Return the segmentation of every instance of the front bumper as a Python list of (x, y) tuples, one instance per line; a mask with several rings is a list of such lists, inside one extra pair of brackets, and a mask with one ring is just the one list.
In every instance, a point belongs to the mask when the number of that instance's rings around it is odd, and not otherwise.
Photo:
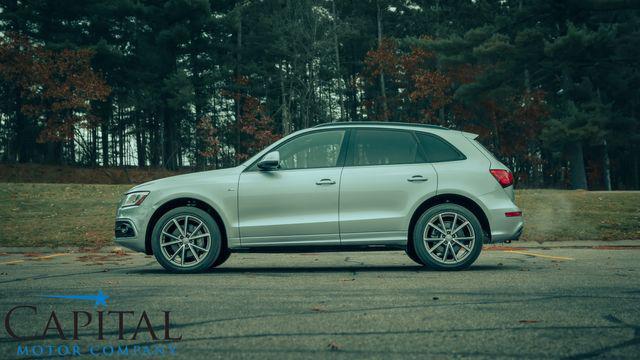
[[(144, 236), (140, 234), (140, 232), (136, 230), (131, 219), (123, 218), (117, 218), (116, 221), (114, 241), (117, 245), (139, 252), (145, 252), (145, 240)], [(130, 226), (134, 229), (132, 234), (121, 234), (120, 228), (123, 223), (131, 224)]]
[(139, 252), (146, 252), (146, 228), (151, 214), (149, 214), (150, 210), (146, 208), (143, 203), (143, 205), (136, 207), (124, 208), (120, 208), (117, 210), (114, 230), (114, 242), (118, 245)]

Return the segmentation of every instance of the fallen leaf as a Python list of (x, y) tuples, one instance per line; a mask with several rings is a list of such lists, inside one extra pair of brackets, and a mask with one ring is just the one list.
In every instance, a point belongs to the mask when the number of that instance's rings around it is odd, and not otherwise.
[(113, 254), (117, 255), (118, 256), (126, 256), (128, 255), (124, 249), (118, 247), (113, 250)]
[(340, 350), (341, 346), (337, 343), (335, 341), (331, 341), (327, 346), (328, 347), (330, 351), (335, 351)]

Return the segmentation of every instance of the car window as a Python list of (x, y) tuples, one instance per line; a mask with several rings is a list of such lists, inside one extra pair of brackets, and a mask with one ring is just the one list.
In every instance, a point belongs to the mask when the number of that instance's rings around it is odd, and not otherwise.
[(353, 140), (353, 144), (350, 148), (350, 165), (356, 166), (379, 165), (405, 164), (419, 162), (423, 161), (418, 150), (418, 145), (412, 133), (405, 131), (396, 131), (373, 129), (357, 129)]
[(480, 152), (482, 152), (486, 153), (484, 154), (491, 159), (497, 160), (496, 156), (485, 146), (480, 142), (475, 139), (471, 141), (482, 151)]
[(284, 144), (276, 150), (280, 152), (280, 169), (300, 169), (330, 167), (335, 167), (337, 164), (345, 132), (344, 130), (333, 130), (317, 132), (300, 136)]
[(430, 162), (439, 162), (461, 160), (465, 157), (455, 148), (447, 142), (436, 136), (422, 133), (416, 133), (422, 147), (424, 153)]

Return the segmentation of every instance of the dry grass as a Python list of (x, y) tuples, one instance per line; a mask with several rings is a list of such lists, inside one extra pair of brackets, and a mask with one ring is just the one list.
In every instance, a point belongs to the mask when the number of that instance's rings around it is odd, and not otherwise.
[(90, 247), (108, 245), (112, 240), (115, 209), (122, 193), (132, 185), (94, 185), (2, 183), (0, 187), (0, 240), (0, 246), (85, 246)]
[(526, 224), (522, 240), (535, 241), (580, 240), (607, 240), (640, 239), (640, 192), (636, 191), (630, 192), (617, 191), (613, 192), (598, 192), (555, 190), (522, 190), (517, 192), (516, 202), (524, 211)]
[[(0, 188), (0, 246), (67, 246), (98, 247), (111, 244), (115, 208), (121, 195), (131, 185), (49, 184), (1, 183)], [(640, 239), (640, 192), (596, 192), (549, 190), (522, 190), (517, 192), (517, 203), (524, 209), (526, 224), (523, 239), (531, 241)]]
[(191, 172), (194, 169), (184, 168), (178, 171), (170, 171), (162, 168), (112, 167), (94, 167), (96, 168), (84, 167), (51, 165), (33, 164), (0, 164), (0, 182), (30, 183), (91, 184), (132, 184), (141, 183), (165, 177)]

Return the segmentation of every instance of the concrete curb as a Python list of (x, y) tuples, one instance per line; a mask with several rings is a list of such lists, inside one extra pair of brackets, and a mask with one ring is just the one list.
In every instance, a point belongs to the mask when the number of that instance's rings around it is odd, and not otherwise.
[[(540, 243), (536, 242), (523, 242), (515, 241), (510, 244), (485, 244), (485, 247), (496, 246), (506, 249), (510, 247), (516, 248), (539, 249), (576, 248), (588, 248), (604, 246), (640, 248), (640, 239), (636, 240), (597, 241), (592, 240), (578, 241), (554, 241)], [(132, 251), (118, 246), (108, 246), (97, 249), (92, 248), (72, 247), (0, 247), (0, 254), (5, 253), (9, 254), (18, 253), (108, 253), (119, 252), (123, 251), (132, 253)]]

